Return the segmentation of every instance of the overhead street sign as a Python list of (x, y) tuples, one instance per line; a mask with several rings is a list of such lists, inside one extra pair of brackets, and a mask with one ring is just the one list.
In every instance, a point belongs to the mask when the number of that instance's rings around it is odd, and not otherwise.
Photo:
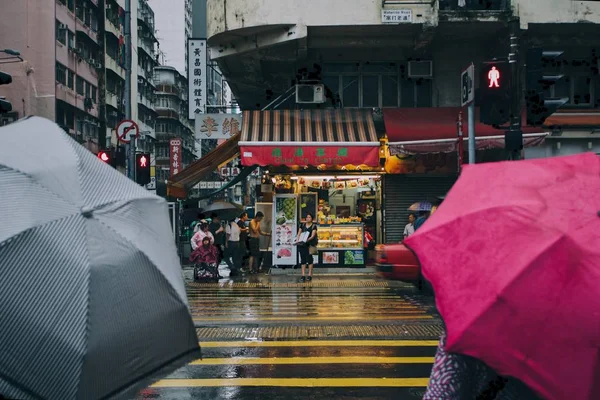
[(473, 102), (474, 98), (474, 65), (472, 62), (467, 68), (462, 71), (461, 76), (461, 106), (467, 105)]
[(117, 132), (117, 137), (120, 142), (129, 144), (132, 137), (139, 137), (140, 133), (139, 127), (135, 121), (129, 120), (122, 120), (118, 125), (116, 130)]

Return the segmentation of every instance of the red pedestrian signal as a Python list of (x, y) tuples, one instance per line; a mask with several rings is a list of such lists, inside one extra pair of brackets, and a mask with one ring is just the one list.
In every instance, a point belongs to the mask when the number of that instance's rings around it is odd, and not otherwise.
[(109, 163), (110, 161), (110, 157), (106, 151), (99, 151), (97, 155), (99, 159), (106, 163)]
[(136, 155), (136, 177), (135, 179), (138, 184), (143, 185), (149, 184), (151, 180), (150, 171), (150, 153), (142, 153)]
[(501, 75), (499, 70), (495, 67), (497, 66), (492, 66), (488, 73), (489, 88), (495, 87), (498, 88), (500, 87), (500, 83), (499, 83)]

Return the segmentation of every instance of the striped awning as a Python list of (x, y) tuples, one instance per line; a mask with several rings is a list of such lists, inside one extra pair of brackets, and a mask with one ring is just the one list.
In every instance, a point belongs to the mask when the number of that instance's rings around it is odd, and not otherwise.
[(333, 110), (281, 110), (259, 111), (244, 111), (240, 146), (256, 146), (273, 145), (284, 146), (289, 145), (294, 146), (299, 144), (308, 145), (338, 145), (342, 143), (349, 146), (372, 145), (379, 145), (371, 110), (357, 109)]

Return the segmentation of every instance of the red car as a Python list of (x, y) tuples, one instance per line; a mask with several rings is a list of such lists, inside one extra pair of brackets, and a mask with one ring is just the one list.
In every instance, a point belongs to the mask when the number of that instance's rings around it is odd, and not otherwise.
[(411, 250), (402, 243), (396, 244), (376, 245), (376, 261), (375, 265), (377, 275), (386, 279), (397, 280), (413, 283), (421, 290), (430, 290), (430, 284), (422, 277), (420, 265), (417, 257)]

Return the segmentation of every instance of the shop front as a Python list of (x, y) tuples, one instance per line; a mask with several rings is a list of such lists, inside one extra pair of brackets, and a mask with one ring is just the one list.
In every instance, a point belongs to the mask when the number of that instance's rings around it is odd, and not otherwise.
[[(383, 185), (384, 231), (384, 243), (399, 243), (403, 238), (404, 227), (408, 222), (408, 207), (413, 203), (423, 201), (435, 202), (438, 197), (446, 194), (457, 180), (464, 160), (468, 158), (467, 150), (467, 125), (461, 126), (461, 109), (457, 107), (405, 109), (384, 109), (383, 113), (387, 139), (385, 170), (386, 174)], [(476, 163), (501, 161), (506, 159), (503, 131), (497, 130), (487, 125), (475, 123), (476, 141)], [(524, 147), (529, 148), (542, 145), (548, 134), (539, 128), (524, 127)]]
[(255, 207), (270, 217), (265, 219), (272, 231), (272, 239), (261, 246), (264, 250), (272, 253), (273, 265), (284, 267), (298, 264), (297, 248), (294, 244), (300, 224), (304, 223), (308, 214), (312, 215), (318, 224), (318, 253), (315, 257), (316, 267), (363, 267), (369, 258), (368, 241), (374, 243), (381, 234), (378, 229), (381, 221), (381, 181), (380, 146), (370, 110), (321, 110), (295, 111), (257, 111), (245, 113), (240, 144), (241, 159), (244, 166), (257, 165), (262, 167), (264, 174), (260, 192), (261, 199)]

